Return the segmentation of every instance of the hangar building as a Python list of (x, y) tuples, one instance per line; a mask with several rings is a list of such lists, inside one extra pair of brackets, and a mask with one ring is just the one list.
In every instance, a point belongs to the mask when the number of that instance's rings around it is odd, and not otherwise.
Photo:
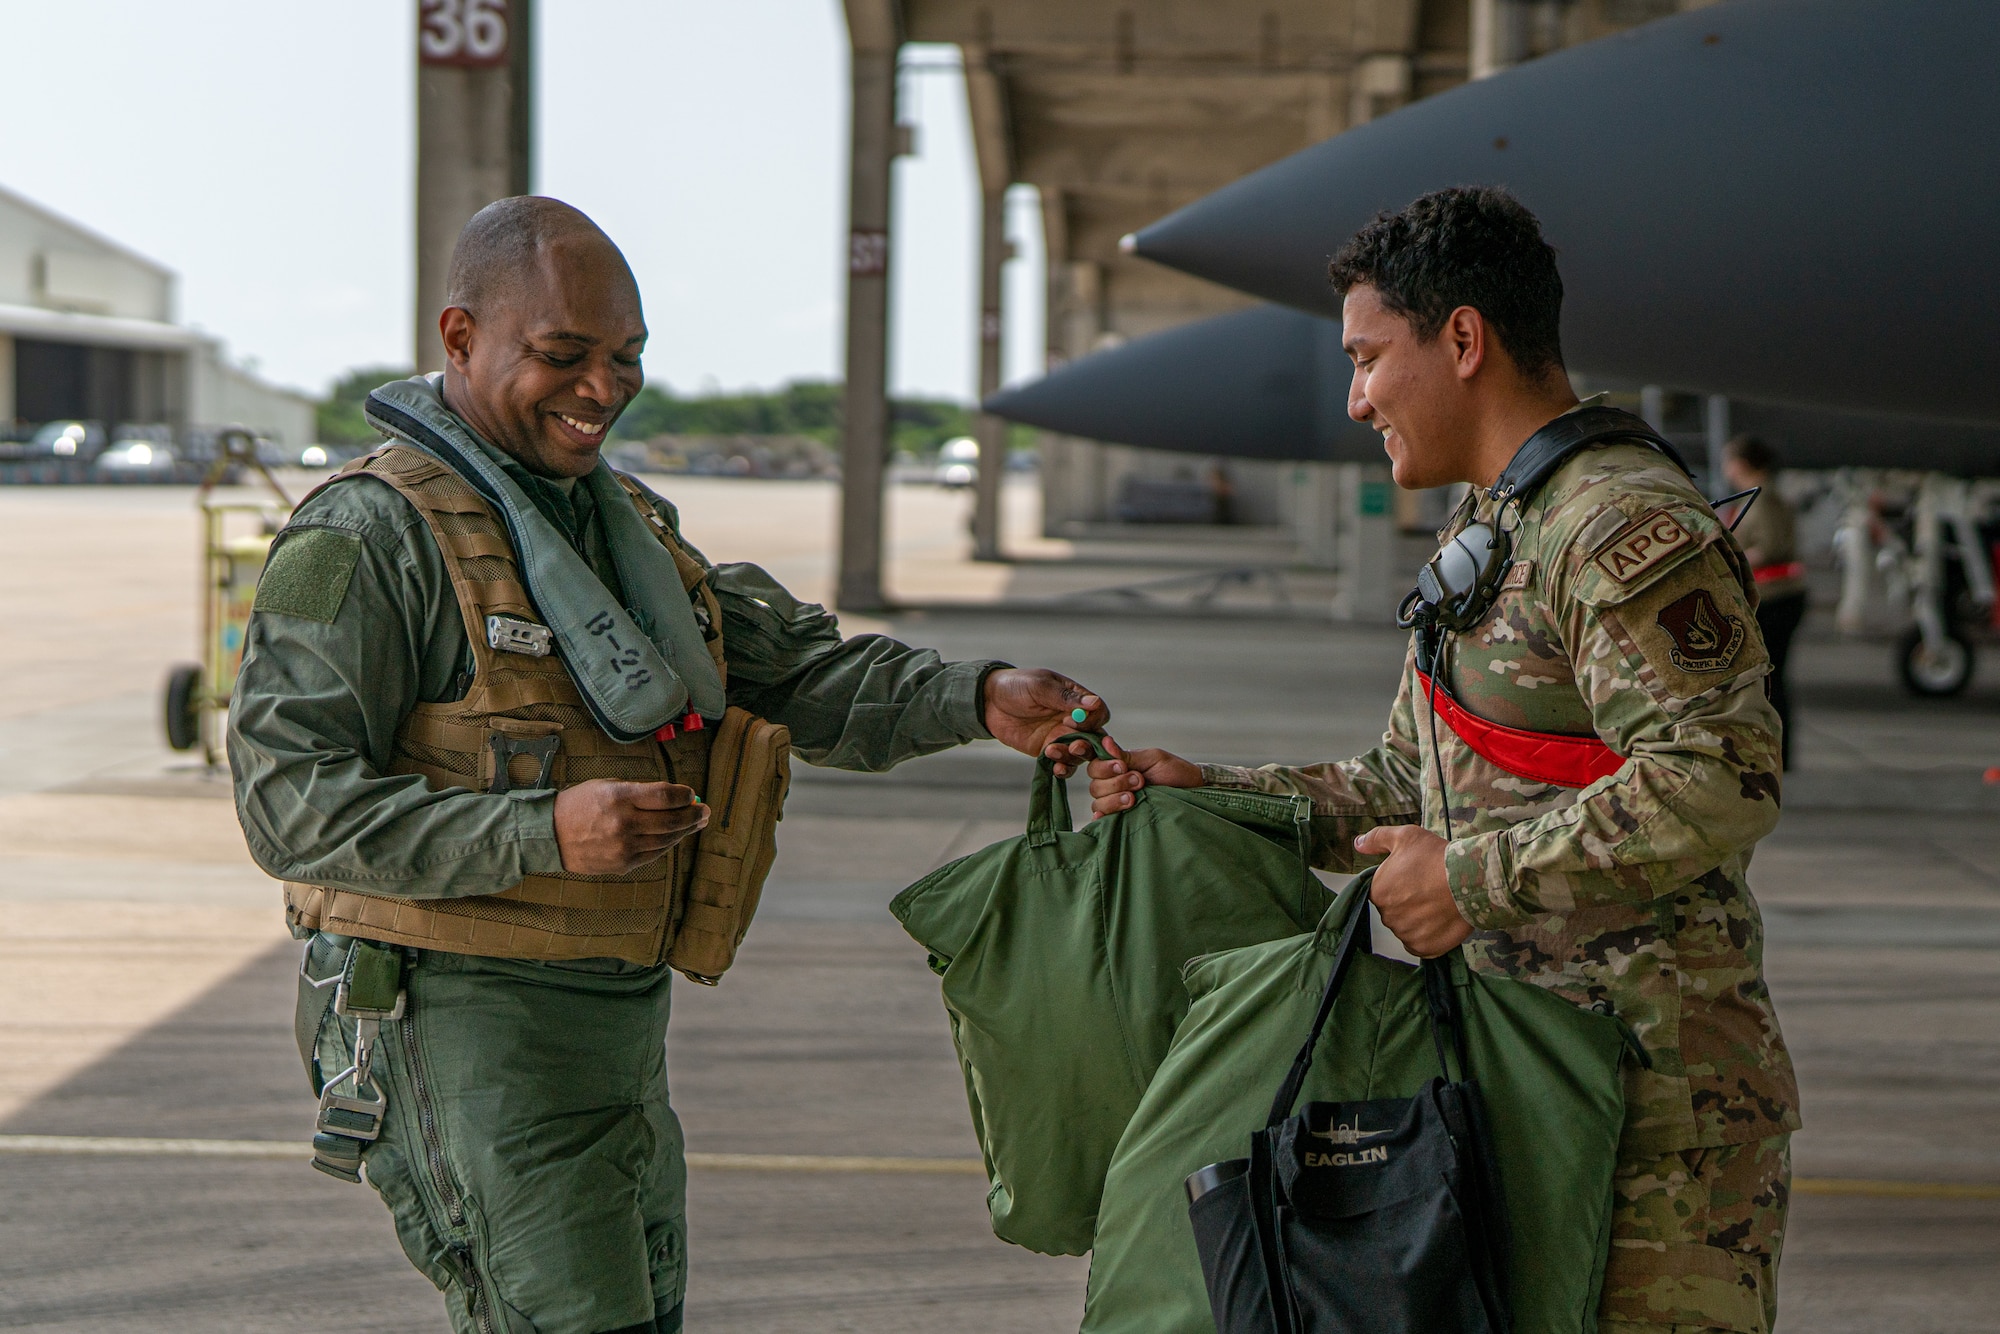
[(272, 386), (228, 362), (218, 339), (174, 322), (176, 276), (171, 270), (5, 189), (0, 189), (0, 427), (67, 419), (94, 420), (113, 428), (122, 423), (166, 424), (178, 438), (189, 430), (238, 423), (293, 449), (313, 442), (313, 404), (301, 395)]

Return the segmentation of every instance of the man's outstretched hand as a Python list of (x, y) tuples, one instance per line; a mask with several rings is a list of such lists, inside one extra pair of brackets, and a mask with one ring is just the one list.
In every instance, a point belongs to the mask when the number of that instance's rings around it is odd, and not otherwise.
[(597, 778), (561, 790), (555, 798), (554, 827), (564, 870), (573, 874), (627, 874), (660, 858), (676, 843), (704, 828), (709, 819), (709, 807), (700, 803), (691, 787), (663, 782), (630, 782)]
[(1369, 892), (1385, 926), (1411, 953), (1421, 958), (1435, 958), (1460, 945), (1472, 932), (1472, 926), (1463, 917), (1450, 890), (1446, 872), (1446, 840), (1416, 825), (1381, 826), (1355, 838), (1355, 849), (1365, 856), (1387, 856), (1376, 871)]
[[(1098, 731), (1107, 723), (1110, 714), (1102, 699), (1067, 677), (1046, 669), (1000, 668), (985, 676), (984, 721), (993, 738), (1026, 755), (1039, 756), (1055, 737), (1071, 731)], [(1085, 717), (1080, 723), (1072, 715), (1075, 710), (1083, 709)]]

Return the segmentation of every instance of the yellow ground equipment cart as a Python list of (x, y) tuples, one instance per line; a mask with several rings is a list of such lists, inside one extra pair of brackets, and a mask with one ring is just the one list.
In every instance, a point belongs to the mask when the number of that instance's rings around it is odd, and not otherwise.
[[(221, 756), (221, 719), (226, 713), (243, 654), (247, 622), (271, 543), (292, 510), (292, 501), (258, 455), (254, 436), (238, 427), (219, 432), (214, 453), (196, 496), (202, 517), (201, 662), (176, 665), (169, 674), (164, 693), (164, 721), (168, 744), (177, 751), (200, 747), (208, 764), (213, 767)], [(254, 471), (275, 500), (217, 500), (215, 489), (226, 480), (233, 480)]]

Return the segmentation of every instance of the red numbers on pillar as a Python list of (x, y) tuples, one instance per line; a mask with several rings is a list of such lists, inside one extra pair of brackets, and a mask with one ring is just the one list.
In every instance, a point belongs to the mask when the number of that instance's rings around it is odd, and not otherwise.
[(421, 64), (463, 67), (491, 67), (507, 63), (509, 39), (507, 0), (420, 0), (418, 44)]

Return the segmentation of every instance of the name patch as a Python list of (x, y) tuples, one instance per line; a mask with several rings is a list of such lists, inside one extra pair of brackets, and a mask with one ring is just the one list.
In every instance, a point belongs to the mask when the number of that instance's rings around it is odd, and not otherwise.
[(1505, 576), (1501, 585), (1502, 590), (1519, 590), (1527, 587), (1535, 564), (1530, 560), (1520, 560), (1512, 563)]
[(1695, 539), (1668, 511), (1662, 509), (1651, 512), (1623, 528), (1594, 558), (1601, 569), (1619, 583), (1629, 583), (1691, 545)]
[(1362, 1166), (1377, 1163), (1386, 1163), (1389, 1157), (1387, 1147), (1380, 1146), (1349, 1153), (1345, 1152), (1323, 1153), (1309, 1151), (1304, 1154), (1304, 1165), (1309, 1168)]

